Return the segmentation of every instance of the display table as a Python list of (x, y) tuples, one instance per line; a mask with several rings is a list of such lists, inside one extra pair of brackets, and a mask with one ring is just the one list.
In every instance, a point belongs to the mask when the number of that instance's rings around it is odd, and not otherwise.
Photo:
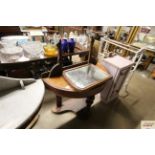
[[(89, 110), (95, 98), (95, 95), (103, 90), (105, 83), (111, 78), (110, 74), (109, 76), (103, 83), (99, 85), (95, 85), (95, 86), (86, 90), (80, 91), (76, 90), (65, 80), (63, 76), (58, 77), (46, 78), (43, 79), (45, 86), (53, 92), (55, 93), (56, 97), (56, 106), (51, 110), (55, 113), (60, 113), (68, 111), (77, 112), (84, 108), (85, 108), (88, 110)], [(100, 64), (97, 64), (97, 68), (98, 67), (104, 71), (106, 71), (107, 72), (105, 68)], [(62, 97), (67, 97), (72, 98), (62, 103)], [(79, 99), (74, 99), (77, 98)]]
[[(48, 57), (43, 54), (45, 53), (41, 53), (39, 57), (34, 59), (32, 59), (28, 58), (23, 55), (20, 59), (15, 62), (1, 62), (0, 60), (0, 64), (3, 65), (7, 65), (12, 64), (10, 65), (15, 64), (29, 62), (33, 62), (37, 61), (46, 60), (56, 59), (56, 57)], [(63, 54), (63, 56), (67, 56), (80, 55), (88, 55), (88, 53), (89, 49), (79, 45), (78, 43), (75, 48), (73, 53), (67, 53)]]
[[(57, 57), (47, 57), (43, 55), (45, 54), (41, 54), (40, 57), (40, 58), (33, 59), (29, 59), (25, 57), (24, 56), (19, 59), (18, 61), (10, 63), (8, 62), (9, 63), (0, 62), (0, 72), (5, 71), (6, 75), (9, 71), (23, 69), (28, 69), (29, 71), (29, 67), (30, 68), (34, 65), (36, 65), (41, 66), (45, 64), (45, 62), (49, 63), (49, 65), (50, 63), (52, 68), (52, 65), (56, 64), (57, 60)], [(63, 55), (65, 56), (69, 56), (71, 57), (75, 55), (80, 55), (84, 56), (88, 55), (88, 51), (89, 51), (88, 49), (83, 47), (79, 45), (78, 44), (75, 48), (75, 49), (74, 53), (67, 53)]]

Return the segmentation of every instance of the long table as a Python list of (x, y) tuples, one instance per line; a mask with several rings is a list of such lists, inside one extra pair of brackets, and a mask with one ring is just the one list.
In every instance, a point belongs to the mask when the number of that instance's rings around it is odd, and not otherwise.
[[(0, 75), (3, 71), (4, 72), (7, 74), (7, 73), (12, 70), (25, 69), (27, 68), (28, 69), (33, 65), (42, 65), (46, 63), (51, 63), (49, 64), (53, 65), (57, 63), (57, 57), (47, 57), (43, 55), (45, 54), (43, 54), (39, 57), (41, 58), (33, 59), (29, 59), (24, 57), (24, 56), (16, 62), (10, 63), (11, 62), (6, 63), (2, 62), (0, 64)], [(83, 47), (79, 45), (75, 47), (74, 53), (66, 53), (62, 55), (65, 56), (69, 56), (71, 57), (75, 55), (79, 55), (84, 56), (88, 55), (89, 50), (90, 49), (86, 48)]]

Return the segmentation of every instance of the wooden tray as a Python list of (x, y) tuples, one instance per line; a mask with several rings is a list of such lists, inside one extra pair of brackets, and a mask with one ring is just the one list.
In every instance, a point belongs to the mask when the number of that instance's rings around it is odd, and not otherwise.
[(71, 86), (75, 88), (75, 89), (80, 91), (89, 89), (90, 88), (95, 87), (95, 86), (103, 83), (109, 79), (110, 77), (111, 79), (111, 75), (107, 73), (107, 72), (92, 64), (86, 64), (88, 65), (83, 65), (79, 67), (74, 67), (74, 68), (63, 71), (63, 75), (64, 77)]

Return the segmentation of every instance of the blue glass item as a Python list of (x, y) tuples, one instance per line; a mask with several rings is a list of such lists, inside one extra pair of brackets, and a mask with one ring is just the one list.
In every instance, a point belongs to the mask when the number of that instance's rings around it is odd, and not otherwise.
[(71, 53), (75, 52), (74, 51), (75, 46), (75, 42), (73, 38), (72, 38), (68, 41), (69, 51)]
[(68, 52), (68, 44), (67, 39), (63, 39), (61, 42), (61, 47), (63, 52), (66, 53)]
[(17, 41), (16, 45), (19, 46), (20, 46), (27, 43), (29, 41), (26, 39), (21, 39)]

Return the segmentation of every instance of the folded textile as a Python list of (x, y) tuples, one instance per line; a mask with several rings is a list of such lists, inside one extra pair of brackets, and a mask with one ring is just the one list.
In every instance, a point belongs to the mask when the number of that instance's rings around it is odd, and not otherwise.
[(20, 88), (24, 89), (24, 86), (28, 85), (36, 81), (36, 80), (32, 78), (26, 79), (11, 78), (11, 77), (0, 76), (0, 92), (3, 91), (9, 90), (15, 88), (19, 87)]

